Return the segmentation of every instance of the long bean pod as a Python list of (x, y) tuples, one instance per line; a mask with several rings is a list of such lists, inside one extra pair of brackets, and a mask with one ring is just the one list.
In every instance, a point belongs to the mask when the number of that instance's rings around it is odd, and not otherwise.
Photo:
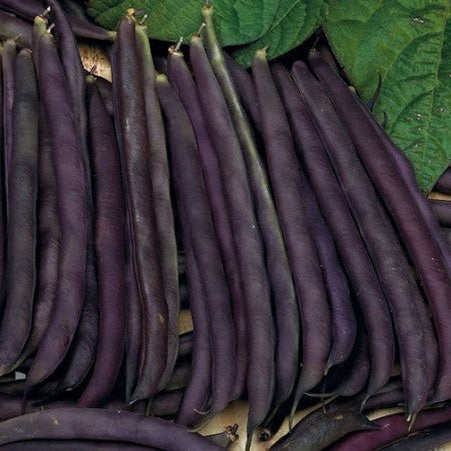
[[(200, 101), (208, 129), (217, 155), (228, 207), (241, 276), (244, 300), (249, 320), (248, 332), (249, 358), (247, 377), (247, 388), (250, 407), (248, 416), (247, 449), (250, 447), (253, 431), (265, 418), (270, 408), (275, 384), (275, 370), (273, 361), (275, 349), (275, 334), (270, 302), (270, 289), (265, 265), (263, 244), (254, 212), (246, 168), (239, 142), (235, 133), (226, 102), (206, 56), (201, 38), (197, 34), (191, 39), (190, 56), (199, 90)], [(227, 142), (228, 146), (223, 145)]]
[(451, 331), (445, 320), (451, 315), (451, 279), (442, 255), (428, 228), (403, 179), (399, 177), (397, 167), (391, 155), (386, 152), (377, 134), (362, 114), (356, 101), (346, 85), (315, 53), (310, 53), (309, 61), (331, 97), (336, 110), (346, 125), (369, 175), (387, 206), (408, 250), (420, 278), (433, 313), (433, 317), (441, 356), (434, 397), (435, 400), (449, 399), (451, 395)]
[(0, 423), (0, 445), (19, 442), (25, 440), (54, 439), (59, 440), (68, 439), (118, 441), (129, 442), (141, 445), (165, 449), (169, 451), (196, 451), (200, 449), (207, 451), (223, 450), (223, 448), (194, 433), (189, 432), (187, 428), (162, 419), (148, 417), (133, 412), (86, 408), (69, 408), (62, 408), (45, 410), (20, 416)]
[[(303, 186), (301, 179), (302, 175), (296, 155), (287, 116), (270, 72), (265, 50), (256, 51), (252, 66), (252, 72), (261, 111), (262, 133), (267, 162), (277, 209), (286, 246), (295, 285), (301, 317), (302, 343), (302, 362), (300, 375), (297, 383), (294, 404), (297, 405), (302, 395), (320, 382), (324, 374), (331, 345), (331, 315), (316, 245), (313, 238), (302, 190)], [(287, 399), (291, 391), (296, 375), (294, 370), (291, 381), (281, 380), (288, 389), (281, 401)], [(292, 338), (284, 328), (278, 334), (279, 341), (287, 340), (291, 342)], [(286, 356), (280, 353), (281, 358), (285, 360)], [(279, 381), (276, 379), (276, 394)]]
[(6, 373), (18, 359), (28, 338), (31, 327), (37, 268), (36, 255), (37, 231), (37, 219), (36, 204), (38, 188), (38, 118), (39, 110), (37, 81), (30, 50), (21, 50), (17, 56), (15, 65), (14, 100), (12, 115), (12, 147), (8, 185), (8, 203), (10, 207), (8, 219), (6, 282), (7, 299), (0, 329), (0, 374)]
[(122, 192), (119, 158), (113, 125), (96, 85), (88, 85), (90, 135), (93, 152), (93, 165), (95, 176), (96, 231), (95, 235), (96, 251), (99, 263), (99, 288), (100, 316), (98, 349), (93, 373), (78, 403), (81, 406), (95, 406), (106, 400), (113, 388), (118, 375), (122, 359), (125, 334), (125, 279), (124, 256), (124, 228), (121, 196)]
[[(366, 245), (387, 300), (392, 315), (399, 348), (402, 377), (405, 385), (408, 413), (409, 418), (417, 414), (425, 404), (434, 381), (428, 374), (435, 374), (438, 358), (435, 337), (421, 294), (414, 278), (412, 270), (389, 220), (379, 200), (365, 169), (360, 161), (349, 136), (332, 107), (304, 63), (298, 61), (293, 66), (294, 79), (309, 107), (318, 129), (323, 137), (326, 150), (343, 191), (349, 203), (355, 220)], [(426, 350), (428, 354), (426, 360), (424, 355)]]
[(230, 290), (236, 334), (236, 373), (233, 398), (238, 398), (244, 391), (248, 356), (247, 335), (247, 314), (242, 298), (241, 282), (228, 211), (217, 157), (207, 130), (204, 117), (199, 100), (198, 89), (183, 58), (183, 53), (171, 47), (168, 58), (168, 69), (170, 81), (177, 89), (181, 100), (190, 118), (196, 137), (200, 161), (214, 226)]
[(180, 305), (178, 281), (177, 250), (174, 223), (174, 215), (171, 201), (169, 168), (164, 125), (155, 88), (155, 71), (146, 26), (137, 22), (135, 28), (137, 53), (140, 63), (141, 71), (150, 150), (149, 154), (150, 164), (150, 176), (152, 187), (153, 208), (155, 216), (156, 231), (158, 240), (158, 249), (162, 272), (164, 293), (167, 306), (167, 356), (164, 369), (161, 375), (158, 389), (164, 388), (171, 374), (177, 358), (178, 336), (178, 321)]
[[(82, 151), (71, 109), (71, 103), (53, 36), (44, 32), (39, 39), (39, 51), (38, 78), (40, 95), (48, 122), (57, 185), (58, 211), (61, 227), (61, 258), (59, 266), (56, 297), (50, 325), (46, 330), (32, 365), (27, 375), (27, 386), (32, 386), (42, 381), (54, 371), (66, 354), (77, 327), (84, 301), (86, 262), (88, 231), (86, 213), (87, 200), (85, 174)], [(57, 92), (58, 96), (53, 95)]]
[[(158, 254), (158, 247), (154, 213), (152, 205), (152, 190), (149, 178), (149, 146), (145, 113), (145, 104), (141, 92), (142, 81), (136, 52), (135, 37), (135, 19), (130, 13), (121, 20), (118, 31), (116, 68), (113, 72), (116, 76), (112, 83), (117, 85), (118, 95), (118, 105), (120, 112), (121, 161), (125, 188), (125, 202), (127, 211), (131, 242), (131, 257), (133, 264), (133, 270), (143, 314), (141, 318), (143, 331), (141, 343), (140, 362), (138, 379), (131, 401), (146, 398), (155, 392), (166, 363), (167, 347), (167, 305), (165, 301), (161, 270)], [(140, 383), (141, 379), (147, 383)], [(136, 387), (141, 389), (136, 392)]]
[(203, 181), (195, 136), (187, 113), (165, 75), (158, 75), (156, 85), (158, 94), (166, 119), (170, 149), (172, 171), (177, 195), (177, 202), (187, 206), (192, 205), (197, 208), (184, 208), (182, 227), (188, 227), (194, 257), (197, 263), (205, 295), (208, 316), (212, 358), (212, 390), (210, 414), (223, 410), (232, 399), (235, 371), (235, 331), (232, 316), (229, 291), (214, 230), (207, 197)]
[(371, 373), (367, 389), (370, 394), (383, 386), (389, 378), (394, 362), (394, 339), (390, 317), (383, 293), (373, 267), (346, 200), (342, 192), (326, 154), (321, 140), (316, 130), (309, 111), (289, 74), (281, 65), (273, 66), (273, 72), (283, 98), (298, 151), (304, 164), (324, 217), (334, 237), (338, 252), (344, 265), (357, 299), (368, 333), (369, 352), (371, 365)]

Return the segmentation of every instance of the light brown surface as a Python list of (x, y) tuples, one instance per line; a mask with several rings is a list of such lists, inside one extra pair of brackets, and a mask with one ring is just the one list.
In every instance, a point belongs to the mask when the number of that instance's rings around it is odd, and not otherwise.
[[(214, 417), (200, 432), (206, 435), (223, 431), (226, 426), (237, 423), (239, 427), (238, 431), (239, 439), (228, 448), (233, 451), (245, 451), (247, 416), (248, 404), (244, 401), (238, 401), (233, 403), (226, 409)], [(108, 59), (99, 47), (81, 45), (80, 51), (85, 69), (90, 71), (95, 64), (96, 68), (94, 73), (99, 76), (111, 81), (111, 70)], [(282, 436), (288, 432), (288, 423), (286, 420), (279, 431), (270, 441), (264, 442), (260, 442), (256, 436), (253, 441), (252, 451), (261, 451), (265, 450)], [(182, 310), (180, 317), (180, 333), (187, 331), (192, 329), (192, 320), (189, 310)], [(385, 409), (371, 414), (369, 419), (374, 419), (381, 416), (401, 411), (401, 409)], [(439, 193), (432, 193), (428, 196), (433, 199), (438, 199), (451, 200), (451, 196), (447, 196)], [(295, 422), (297, 422), (315, 408), (311, 408), (300, 412), (296, 416)], [(438, 451), (451, 451), (451, 444), (442, 447), (434, 448)]]

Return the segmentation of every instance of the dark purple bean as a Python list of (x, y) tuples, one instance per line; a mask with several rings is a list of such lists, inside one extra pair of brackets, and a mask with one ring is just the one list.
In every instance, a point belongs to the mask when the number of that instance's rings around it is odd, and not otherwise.
[(442, 174), (440, 177), (437, 181), (435, 187), (434, 185), (434, 190), (445, 194), (451, 195), (451, 168), (448, 167)]
[(313, 237), (317, 248), (332, 314), (332, 347), (329, 354), (326, 368), (326, 372), (334, 365), (342, 363), (349, 357), (354, 344), (357, 332), (357, 325), (352, 303), (348, 281), (339, 259), (333, 238), (319, 207), (317, 199), (304, 170), (300, 166), (302, 186), (302, 193)]
[(122, 193), (120, 164), (113, 123), (106, 109), (96, 85), (92, 84), (88, 88), (90, 139), (93, 158), (96, 215), (95, 224), (95, 247), (98, 260), (100, 314), (98, 348), (93, 374), (78, 403), (82, 407), (93, 407), (103, 403), (113, 390), (119, 371), (122, 360), (125, 332), (125, 284), (124, 253), (124, 235), (123, 212), (121, 199)]
[[(258, 152), (255, 140), (249, 123), (241, 104), (230, 74), (226, 66), (222, 51), (217, 38), (213, 24), (213, 7), (207, 4), (202, 10), (202, 16), (206, 24), (206, 40), (209, 57), (212, 62), (212, 67), (223, 92), (244, 158), (248, 174), (250, 188), (253, 195), (258, 223), (265, 250), (266, 262), (266, 268), (271, 287), (273, 302), (276, 312), (276, 328), (284, 331), (285, 340), (276, 340), (276, 356), (281, 356), (285, 354), (285, 359), (276, 359), (275, 374), (275, 389), (273, 401), (275, 407), (286, 399), (291, 391), (298, 361), (299, 319), (299, 311), (296, 299), (296, 279), (293, 284), (292, 274), (290, 270), (289, 257), (270, 187), (266, 170)], [(252, 425), (248, 421), (248, 432)], [(250, 446), (249, 440), (246, 447)]]
[(270, 302), (270, 290), (265, 265), (263, 245), (253, 207), (245, 163), (222, 92), (209, 63), (200, 37), (196, 35), (192, 38), (190, 48), (190, 58), (199, 89), (199, 96), (207, 127), (217, 155), (233, 234), (242, 283), (244, 301), (247, 307), (249, 359), (247, 377), (247, 387), (249, 403), (248, 428), (248, 447), (250, 446), (253, 429), (265, 419), (270, 408), (275, 386), (275, 367), (274, 363), (275, 347), (275, 333)]
[(403, 451), (407, 449), (410, 451), (420, 451), (436, 449), (440, 446), (451, 442), (451, 426), (449, 422), (447, 422), (425, 430), (418, 431), (381, 448), (380, 449), (384, 451)]
[[(438, 358), (435, 337), (422, 296), (404, 252), (364, 167), (361, 163), (348, 133), (328, 100), (304, 63), (297, 61), (293, 66), (294, 79), (309, 107), (317, 128), (321, 135), (328, 155), (372, 260), (390, 308), (398, 343), (402, 376), (406, 395), (409, 418), (414, 417), (425, 404), (434, 381), (429, 375), (436, 372)], [(426, 350), (430, 357), (425, 359)]]
[[(14, 71), (17, 54), (17, 48), (15, 40), (9, 38), (3, 45), (2, 58), (3, 80), (3, 136), (4, 142), (3, 147), (4, 167), (3, 174), (5, 181), (5, 198), (8, 199), (8, 191), (9, 169), (12, 150), (13, 131), (12, 126), (14, 95)], [(8, 216), (9, 208), (8, 203), (6, 203), (6, 222)]]
[(176, 190), (176, 201), (183, 206), (196, 206), (196, 208), (184, 207), (181, 225), (188, 228), (190, 234), (192, 249), (199, 271), (205, 295), (208, 317), (212, 359), (212, 390), (210, 415), (223, 410), (233, 398), (233, 385), (236, 373), (235, 360), (235, 330), (232, 316), (229, 291), (214, 230), (200, 164), (195, 136), (188, 116), (180, 100), (164, 74), (157, 76), (156, 87), (159, 99), (165, 116), (171, 160), (171, 169)]
[[(76, 36), (90, 39), (114, 41), (117, 33), (105, 29), (94, 24), (81, 19), (68, 13), (66, 16)], [(45, 9), (44, 2), (37, 0), (0, 0), (0, 8), (10, 11), (32, 21), (34, 17), (43, 13)]]
[(51, 439), (56, 440), (73, 439), (129, 442), (141, 445), (165, 449), (169, 451), (222, 450), (223, 448), (194, 433), (189, 432), (187, 428), (168, 421), (144, 416), (133, 412), (85, 408), (60, 408), (41, 411), (20, 416), (0, 423), (0, 445), (28, 440)]
[(438, 246), (448, 268), (449, 273), (451, 274), (451, 252), (449, 252), (447, 245), (444, 241), (440, 232), (437, 220), (427, 200), (417, 185), (416, 178), (413, 168), (405, 153), (392, 142), (383, 129), (367, 109), (358, 98), (356, 94), (355, 98), (368, 121), (370, 122), (384, 146), (394, 159), (401, 175), (405, 182), (408, 189), (420, 211), (421, 214), (431, 235)]
[(337, 249), (354, 290), (368, 332), (371, 369), (369, 384), (367, 389), (370, 394), (378, 390), (389, 379), (394, 360), (394, 340), (390, 318), (384, 297), (372, 264), (345, 199), (326, 154), (322, 143), (305, 103), (286, 69), (280, 65), (273, 65), (273, 74), (278, 85), (289, 117), (294, 139), (314, 190), (324, 217), (334, 238)]
[[(150, 162), (150, 178), (152, 186), (152, 197), (158, 243), (158, 249), (162, 272), (164, 293), (167, 306), (167, 356), (164, 370), (161, 375), (157, 390), (163, 389), (171, 376), (177, 358), (178, 336), (178, 322), (180, 306), (178, 279), (177, 256), (177, 249), (174, 225), (174, 217), (171, 200), (168, 155), (166, 144), (165, 130), (155, 88), (155, 71), (146, 26), (137, 23), (135, 27), (137, 53), (140, 63), (147, 124), (148, 137), (150, 146), (149, 158)], [(155, 361), (150, 363), (155, 366)]]
[(2, 179), (0, 183), (0, 294), (1, 298), (0, 303), (0, 315), (3, 315), (4, 301), (4, 277), (6, 254), (6, 208), (4, 194), (6, 188), (6, 184), (4, 181), (4, 170), (3, 166), (4, 160), (4, 113), (3, 104), (4, 106), (3, 58), (3, 48), (0, 51), (0, 148), (1, 146), (0, 155), (0, 175)]
[[(332, 340), (331, 315), (317, 250), (312, 234), (303, 194), (302, 174), (296, 156), (287, 116), (273, 80), (266, 57), (266, 50), (256, 51), (252, 66), (252, 72), (261, 111), (262, 134), (268, 167), (277, 210), (289, 258), (301, 315), (302, 345), (302, 362), (300, 375), (297, 383), (294, 403), (296, 407), (303, 394), (311, 389), (321, 381), (325, 371)], [(285, 383), (289, 382), (289, 388), (281, 401), (285, 401), (290, 394), (297, 372), (295, 368), (290, 381), (281, 380)], [(278, 339), (291, 341), (292, 337), (283, 329), (278, 332)], [(276, 392), (279, 381), (279, 373), (277, 373)], [(286, 358), (286, 354), (280, 354), (282, 361)]]
[(352, 434), (335, 444), (329, 449), (335, 451), (342, 451), (370, 449), (375, 449), (380, 447), (406, 435), (410, 432), (412, 433), (426, 428), (436, 424), (451, 421), (451, 407), (437, 409), (433, 408), (420, 412), (417, 417), (415, 422), (409, 429), (409, 423), (406, 421), (403, 413), (388, 415), (373, 420), (373, 423), (380, 428), (376, 431), (361, 432)]
[[(142, 309), (133, 267), (133, 256), (130, 220), (129, 214), (125, 210), (125, 265), (126, 301), (126, 331), (125, 348), (124, 352), (125, 356), (124, 368), (125, 376), (125, 399), (130, 402), (132, 392), (137, 380), (139, 371), (139, 356), (143, 330), (142, 317)], [(120, 159), (123, 158), (121, 125), (120, 122), (121, 113), (119, 107), (119, 83), (113, 82), (112, 86), (114, 115), (113, 115)], [(111, 59), (112, 63), (111, 67), (113, 80), (117, 80), (118, 76), (117, 65), (117, 46), (113, 46), (111, 53)]]
[(319, 451), (325, 448), (335, 441), (352, 432), (357, 431), (373, 431), (378, 428), (371, 422), (358, 409), (349, 410), (345, 409), (341, 410), (336, 409), (332, 412), (325, 412), (320, 408), (305, 417), (294, 427), (292, 431), (281, 438), (268, 449), (273, 450), (294, 450)]
[(445, 243), (451, 251), (451, 229), (449, 228), (445, 228), (441, 227), (441, 232), (444, 237), (445, 241)]
[(113, 72), (116, 76), (112, 83), (117, 85), (118, 95), (118, 105), (120, 113), (121, 162), (125, 187), (125, 200), (131, 237), (131, 255), (138, 294), (142, 309), (141, 321), (143, 334), (141, 344), (139, 374), (130, 402), (149, 397), (155, 392), (166, 364), (167, 354), (167, 305), (165, 300), (161, 268), (159, 260), (157, 236), (150, 178), (149, 159), (150, 151), (147, 132), (145, 109), (145, 101), (142, 95), (142, 79), (136, 51), (135, 36), (135, 18), (127, 14), (121, 21), (118, 32), (117, 53), (116, 67)]
[(39, 66), (38, 76), (40, 95), (48, 122), (57, 185), (58, 211), (61, 227), (61, 257), (59, 268), (56, 297), (51, 322), (47, 328), (27, 377), (27, 383), (29, 387), (37, 384), (53, 373), (66, 354), (76, 330), (84, 302), (87, 244), (88, 236), (86, 208), (87, 204), (86, 183), (82, 152), (73, 117), (67, 87), (53, 37), (44, 32), (39, 39)]
[(430, 206), (431, 206), (433, 211), (441, 226), (446, 227), (451, 227), (451, 202), (449, 201), (433, 199), (428, 200)]
[(169, 51), (168, 63), (169, 79), (178, 91), (181, 100), (190, 118), (196, 137), (200, 161), (214, 226), (230, 290), (236, 334), (236, 366), (237, 370), (234, 385), (233, 399), (238, 398), (244, 392), (248, 355), (246, 310), (242, 298), (241, 282), (228, 211), (217, 157), (207, 130), (204, 117), (199, 100), (199, 93), (181, 52), (172, 47)]
[(451, 398), (451, 378), (448, 377), (451, 372), (451, 331), (445, 319), (451, 316), (451, 303), (447, 301), (451, 298), (451, 282), (446, 265), (438, 247), (432, 238), (424, 219), (421, 215), (404, 180), (400, 178), (397, 166), (391, 155), (386, 153), (379, 137), (372, 127), (362, 114), (358, 104), (346, 85), (315, 53), (311, 53), (309, 60), (333, 101), (334, 106), (348, 129), (357, 151), (393, 218), (408, 250), (422, 283), (432, 310), (438, 340), (441, 359), (434, 397), (435, 400), (442, 400)]
[(21, 19), (14, 16), (10, 14), (0, 11), (0, 39), (4, 41), (8, 39), (14, 39), (18, 46), (22, 48), (31, 48), (31, 39), (33, 27), (29, 24)]
[(52, 157), (52, 149), (45, 115), (41, 106), (39, 125), (39, 143), (38, 180), (39, 184), (38, 193), (38, 233), (39, 239), (37, 253), (38, 270), (35, 302), (33, 306), (32, 327), (28, 341), (22, 353), (21, 361), (34, 353), (38, 347), (45, 331), (49, 324), (55, 299), (61, 238), (61, 234), (57, 206), (57, 191), (55, 175)]
[(14, 103), (12, 113), (12, 147), (8, 185), (8, 203), (10, 207), (7, 223), (7, 243), (6, 280), (5, 284), (7, 296), (5, 308), (0, 329), (0, 375), (6, 374), (18, 359), (30, 333), (36, 282), (36, 262), (37, 220), (36, 204), (38, 189), (38, 120), (39, 110), (37, 81), (30, 50), (21, 50), (16, 59), (14, 79)]
[[(197, 263), (194, 257), (189, 230), (185, 227), (182, 231), (183, 235), (183, 243), (187, 265), (187, 270), (188, 286), (190, 298), (190, 305), (193, 322), (193, 347), (191, 360), (192, 370), (191, 380), (185, 390), (176, 419), (177, 423), (189, 426), (194, 426), (198, 424), (202, 418), (200, 412), (205, 411), (207, 402), (210, 394), (212, 366), (212, 360), (209, 337), (209, 326), (205, 295)], [(183, 206), (178, 204), (179, 214), (181, 217), (184, 213)]]
[(224, 51), (223, 54), (224, 59), (244, 108), (251, 119), (254, 126), (261, 132), (262, 127), (261, 124), (261, 119), (260, 106), (258, 101), (257, 94), (251, 74), (238, 64), (229, 54)]

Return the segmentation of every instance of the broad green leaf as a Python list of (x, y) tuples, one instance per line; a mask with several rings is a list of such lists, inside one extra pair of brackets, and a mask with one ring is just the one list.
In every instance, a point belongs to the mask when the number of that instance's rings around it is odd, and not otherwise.
[(325, 28), (330, 43), (336, 55), (363, 99), (368, 100), (374, 94), (379, 74), (382, 78), (381, 90), (375, 106), (375, 114), (380, 120), (386, 113), (387, 119), (386, 128), (390, 136), (405, 152), (414, 166), (419, 184), (425, 192), (429, 192), (440, 175), (451, 162), (451, 28), (449, 0), (332, 0)]
[(281, 0), (274, 22), (268, 32), (257, 41), (236, 50), (233, 53), (234, 58), (242, 65), (246, 67), (251, 65), (255, 52), (260, 49), (268, 46), (268, 58), (271, 59), (281, 55), (287, 52), (300, 44), (312, 34), (321, 24), (327, 12), (327, 6), (328, 0)]
[[(148, 16), (147, 20), (150, 37), (155, 39), (174, 42), (181, 36), (188, 38), (201, 26), (201, 9), (205, 2), (204, 0), (90, 0), (88, 11), (97, 22), (106, 28), (115, 29), (120, 19), (128, 8), (141, 9)], [(273, 21), (281, 0), (216, 0), (212, 3), (215, 8), (215, 22), (219, 39), (223, 46), (243, 44), (254, 41), (264, 34), (270, 27)]]

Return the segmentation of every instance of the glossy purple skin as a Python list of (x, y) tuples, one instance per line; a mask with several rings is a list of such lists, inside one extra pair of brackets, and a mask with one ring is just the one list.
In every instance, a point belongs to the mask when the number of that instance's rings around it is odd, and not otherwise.
[(324, 141), (326, 150), (372, 260), (386, 298), (393, 321), (393, 325), (397, 338), (402, 376), (406, 393), (408, 416), (413, 415), (419, 412), (426, 402), (433, 383), (428, 374), (436, 372), (438, 356), (436, 353), (433, 363), (424, 358), (425, 351), (436, 350), (435, 338), (422, 296), (402, 246), (366, 171), (366, 167), (360, 161), (347, 130), (340, 120), (333, 107), (304, 63), (296, 61), (292, 69), (295, 82), (306, 100), (317, 127)]
[(88, 86), (89, 120), (95, 182), (95, 202), (96, 208), (95, 241), (96, 254), (98, 261), (100, 318), (97, 353), (94, 369), (89, 381), (77, 405), (83, 407), (93, 407), (103, 403), (111, 393), (117, 378), (122, 360), (125, 336), (126, 319), (125, 314), (125, 295), (124, 214), (122, 204), (122, 191), (121, 174), (118, 150), (114, 132), (114, 127), (96, 85)]
[(391, 155), (386, 153), (380, 139), (369, 121), (365, 120), (357, 103), (346, 85), (320, 58), (316, 53), (311, 53), (308, 60), (333, 100), (334, 107), (347, 127), (355, 144), (358, 153), (392, 216), (393, 219), (413, 261), (433, 313), (433, 318), (438, 340), (441, 358), (434, 397), (435, 400), (443, 400), (451, 398), (451, 331), (446, 319), (451, 316), (451, 281), (446, 263), (423, 218), (404, 180), (400, 177), (398, 168)]
[(39, 123), (39, 148), (38, 171), (39, 194), (38, 199), (38, 225), (39, 245), (37, 249), (37, 258), (39, 262), (35, 301), (33, 307), (33, 322), (28, 341), (22, 352), (21, 360), (25, 359), (36, 350), (49, 323), (55, 299), (58, 269), (61, 235), (57, 206), (57, 192), (55, 175), (52, 158), (52, 150), (45, 115), (41, 107)]
[[(157, 390), (163, 389), (167, 383), (174, 368), (177, 356), (180, 301), (179, 292), (177, 258), (177, 247), (174, 222), (174, 215), (170, 189), (170, 178), (166, 138), (162, 115), (155, 88), (155, 72), (146, 25), (136, 23), (135, 31), (137, 55), (140, 63), (144, 99), (147, 123), (147, 129), (150, 147), (149, 155), (150, 165), (150, 178), (152, 186), (153, 205), (158, 243), (158, 249), (161, 266), (165, 299), (167, 306), (167, 356), (164, 369), (161, 375)], [(155, 366), (155, 361), (149, 363)]]
[(371, 114), (358, 98), (356, 94), (354, 97), (359, 105), (366, 118), (371, 124), (387, 151), (393, 158), (406, 185), (423, 218), (430, 233), (439, 248), (442, 255), (448, 268), (448, 272), (451, 274), (451, 253), (448, 248), (446, 240), (444, 240), (439, 228), (436, 217), (433, 212), (431, 206), (417, 185), (416, 178), (413, 168), (410, 162), (403, 151), (392, 142), (382, 127)]
[(122, 173), (131, 246), (131, 257), (136, 286), (142, 310), (142, 334), (138, 378), (131, 397), (131, 402), (147, 398), (156, 392), (167, 358), (167, 340), (168, 336), (167, 319), (168, 312), (164, 293), (162, 273), (158, 252), (158, 242), (153, 205), (152, 188), (150, 180), (149, 157), (150, 150), (147, 131), (144, 100), (142, 93), (140, 69), (135, 47), (135, 19), (128, 15), (121, 20), (118, 31), (117, 50), (116, 66), (113, 70), (113, 88), (117, 85), (120, 131), (119, 130)]
[(49, 133), (53, 149), (53, 160), (57, 185), (58, 201), (58, 212), (60, 220), (62, 239), (56, 298), (51, 323), (45, 332), (31, 368), (27, 376), (27, 385), (33, 386), (45, 379), (55, 370), (66, 354), (77, 327), (84, 301), (88, 234), (87, 211), (86, 174), (84, 168), (83, 155), (72, 113), (71, 102), (53, 38), (50, 34), (42, 34), (39, 39), (39, 66), (38, 76), (40, 95), (48, 121)]
[[(227, 68), (214, 26), (214, 8), (210, 5), (205, 5), (202, 9), (202, 17), (206, 25), (205, 29), (207, 53), (214, 73), (224, 97), (244, 159), (248, 175), (249, 184), (253, 198), (255, 213), (264, 247), (267, 275), (275, 305), (283, 304), (288, 312), (284, 323), (287, 328), (287, 335), (292, 337), (292, 343), (283, 343), (289, 346), (296, 345), (298, 338), (298, 314), (292, 277), (287, 252), (269, 183), (267, 171), (258, 150), (251, 126), (241, 103), (231, 75)], [(255, 413), (252, 408), (249, 412), (246, 449), (250, 449), (251, 441), (251, 430), (255, 426), (251, 420)], [(273, 368), (273, 375), (274, 393), (270, 393), (276, 405), (287, 395), (282, 391), (275, 393), (276, 368)], [(296, 363), (292, 349), (285, 362), (290, 369), (285, 374), (289, 381)], [(273, 329), (272, 334), (276, 333), (274, 320), (267, 322), (268, 329)], [(262, 409), (265, 402), (270, 401), (269, 396), (259, 400)], [(290, 390), (290, 383), (286, 383), (286, 390)], [(260, 306), (267, 308), (266, 303)]]
[[(332, 341), (331, 312), (329, 306), (317, 248), (314, 240), (304, 199), (302, 175), (296, 154), (288, 120), (283, 104), (273, 80), (265, 52), (258, 51), (253, 60), (252, 73), (260, 106), (263, 142), (274, 199), (290, 263), (301, 319), (302, 364), (297, 382), (294, 404), (297, 405), (302, 395), (320, 382), (324, 374)], [(280, 389), (277, 384), (283, 384), (286, 391), (280, 401), (285, 401), (290, 394), (297, 374), (297, 367), (290, 367), (292, 380), (283, 380), (288, 375), (286, 370), (281, 374), (276, 372), (276, 394)], [(278, 343), (285, 341), (292, 344), (294, 337), (289, 330), (281, 329), (278, 334)], [(281, 349), (277, 349), (277, 354), (283, 360), (291, 358), (290, 352), (297, 352), (296, 345), (284, 350), (287, 354), (283, 353)], [(281, 315), (292, 315), (291, 311), (284, 311)]]
[[(403, 413), (385, 416), (372, 421), (381, 428), (377, 431), (361, 432), (352, 434), (330, 447), (330, 451), (347, 451), (351, 449), (373, 449), (378, 448), (402, 437), (409, 433), (409, 426)], [(425, 410), (419, 413), (415, 421), (410, 429), (411, 434), (412, 433), (439, 423), (448, 422), (451, 420), (451, 407)]]
[(0, 374), (6, 374), (19, 358), (30, 333), (37, 274), (36, 249), (37, 241), (37, 212), (36, 205), (38, 190), (38, 152), (39, 146), (38, 123), (39, 110), (37, 81), (30, 50), (23, 50), (16, 56), (14, 78), (14, 103), (12, 113), (12, 149), (8, 185), (8, 203), (10, 207), (7, 221), (6, 274), (5, 285), (7, 297), (0, 329)]
[[(199, 87), (200, 101), (207, 127), (217, 155), (225, 193), (239, 265), (241, 278), (247, 282), (242, 284), (244, 301), (246, 305), (248, 318), (253, 318), (248, 324), (249, 361), (247, 375), (247, 388), (250, 407), (248, 422), (248, 435), (250, 436), (254, 428), (263, 421), (269, 411), (274, 392), (275, 378), (274, 354), (275, 350), (275, 330), (270, 303), (270, 288), (266, 271), (263, 242), (257, 226), (258, 222), (255, 216), (245, 163), (223, 94), (206, 56), (202, 41), (197, 35), (191, 39), (190, 56), (196, 80)], [(224, 146), (225, 141), (229, 146)]]
[(20, 416), (0, 423), (0, 445), (18, 442), (29, 439), (73, 439), (129, 442), (141, 445), (164, 449), (170, 451), (196, 451), (201, 449), (207, 451), (223, 450), (223, 448), (194, 433), (189, 432), (187, 428), (165, 420), (144, 416), (138, 413), (117, 410), (97, 409), (87, 408), (83, 409), (66, 407), (62, 408), (45, 410)]
[(217, 158), (209, 135), (205, 125), (205, 121), (199, 100), (199, 92), (188, 67), (181, 53), (170, 49), (168, 59), (168, 69), (170, 81), (178, 91), (180, 98), (190, 118), (196, 137), (200, 161), (214, 226), (218, 243), (220, 247), (222, 260), (227, 277), (230, 291), (233, 311), (233, 316), (236, 332), (236, 372), (233, 398), (237, 398), (243, 394), (245, 386), (248, 353), (247, 338), (247, 314), (242, 298), (241, 282), (228, 211)]
[[(235, 359), (235, 331), (231, 308), (230, 295), (210, 212), (209, 204), (202, 176), (200, 160), (198, 156), (197, 144), (190, 120), (181, 102), (165, 75), (158, 75), (156, 84), (158, 96), (166, 119), (172, 176), (174, 183), (177, 202), (183, 206), (182, 227), (187, 227), (190, 234), (192, 249), (198, 267), (205, 296), (208, 317), (212, 359), (212, 381), (211, 414), (224, 409), (232, 399), (234, 376), (236, 372)], [(196, 205), (196, 209), (188, 207)]]
[(357, 294), (357, 301), (360, 308), (368, 331), (370, 360), (372, 365), (368, 389), (369, 393), (375, 392), (388, 381), (394, 361), (394, 338), (390, 318), (382, 291), (371, 261), (335, 175), (325, 152), (324, 146), (312, 120), (308, 109), (292, 79), (282, 66), (274, 66), (273, 74), (278, 84), (290, 121), (291, 128), (298, 151), (316, 195), (321, 211), (334, 238), (338, 253), (343, 263), (352, 287)]

